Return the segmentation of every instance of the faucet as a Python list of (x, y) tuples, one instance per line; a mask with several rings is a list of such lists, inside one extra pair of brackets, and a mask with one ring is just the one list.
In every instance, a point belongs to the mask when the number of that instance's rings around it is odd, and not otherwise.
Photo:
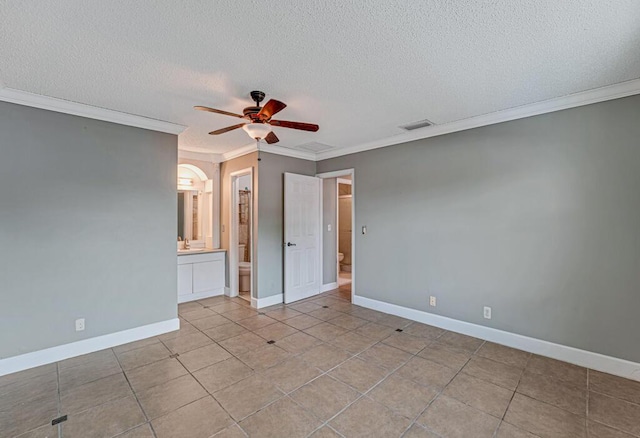
[(190, 244), (189, 239), (185, 238), (184, 241), (184, 248), (188, 250), (189, 248), (190, 250)]

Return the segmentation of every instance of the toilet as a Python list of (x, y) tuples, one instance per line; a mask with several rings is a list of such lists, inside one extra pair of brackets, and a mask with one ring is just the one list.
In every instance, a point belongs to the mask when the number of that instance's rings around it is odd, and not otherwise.
[(238, 245), (239, 267), (239, 292), (250, 292), (251, 274), (251, 262), (244, 261), (245, 256), (245, 245), (243, 244)]
[(343, 261), (344, 257), (344, 254), (339, 252), (338, 255), (338, 262), (339, 262)]

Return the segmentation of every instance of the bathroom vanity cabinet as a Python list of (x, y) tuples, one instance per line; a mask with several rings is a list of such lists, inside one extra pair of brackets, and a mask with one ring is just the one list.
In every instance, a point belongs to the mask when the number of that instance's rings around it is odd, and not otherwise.
[(224, 294), (225, 284), (225, 262), (226, 252), (223, 250), (209, 250), (201, 252), (188, 254), (178, 254), (177, 260), (178, 294), (178, 303), (186, 302)]

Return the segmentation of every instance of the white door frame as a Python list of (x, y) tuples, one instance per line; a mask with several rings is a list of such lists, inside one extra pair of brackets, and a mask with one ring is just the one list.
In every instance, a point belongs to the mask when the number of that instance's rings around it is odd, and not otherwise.
[[(336, 215), (335, 222), (336, 224), (334, 228), (336, 231), (336, 256), (337, 258), (338, 242), (338, 225), (337, 221), (338, 215), (338, 208), (337, 204), (338, 188), (337, 179), (346, 176), (351, 176), (352, 194), (352, 243), (351, 248), (352, 266), (351, 301), (353, 303), (356, 293), (356, 247), (355, 243), (356, 227), (356, 219), (355, 208), (357, 200), (355, 194), (355, 170), (351, 168), (342, 170), (327, 172), (316, 174), (316, 177), (323, 179), (332, 178), (336, 178)], [(321, 266), (321, 273), (324, 273), (324, 261), (321, 256), (320, 262)], [(336, 282), (338, 281), (339, 273), (339, 262), (336, 273)], [(321, 211), (323, 211), (324, 207), (321, 196)], [(323, 234), (324, 232), (324, 225), (323, 227)]]
[(254, 217), (253, 213), (254, 193), (254, 176), (253, 167), (243, 169), (230, 173), (230, 189), (229, 222), (230, 234), (228, 254), (229, 258), (229, 297), (235, 297), (239, 296), (239, 260), (238, 247), (239, 243), (238, 230), (238, 219), (239, 215), (238, 206), (239, 198), (238, 193), (239, 189), (238, 184), (238, 179), (242, 176), (251, 175), (251, 200), (249, 208), (251, 244), (249, 248), (250, 253), (251, 267), (250, 295), (253, 299), (254, 269), (254, 261), (253, 248), (254, 244), (253, 225)]

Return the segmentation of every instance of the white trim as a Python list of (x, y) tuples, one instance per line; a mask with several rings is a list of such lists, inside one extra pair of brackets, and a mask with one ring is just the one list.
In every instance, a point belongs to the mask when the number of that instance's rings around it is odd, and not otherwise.
[(178, 168), (184, 168), (189, 170), (193, 172), (197, 175), (200, 180), (200, 182), (204, 182), (208, 180), (208, 178), (205, 172), (197, 166), (192, 164), (183, 163), (179, 164), (178, 163)]
[(223, 161), (226, 161), (242, 156), (255, 152), (257, 149), (255, 142), (232, 150), (222, 154)]
[(640, 94), (640, 79), (633, 80), (598, 88), (548, 100), (473, 117), (440, 125), (436, 125), (354, 146), (321, 152), (315, 155), (317, 161), (412, 141), (480, 127), (557, 111)]
[(98, 107), (23, 91), (10, 88), (2, 88), (0, 91), (0, 101), (2, 101), (78, 116), (156, 131), (177, 135), (185, 130), (186, 126), (164, 121)]
[[(287, 148), (280, 146), (261, 143), (260, 146), (260, 151), (279, 155), (308, 160), (312, 161), (316, 161), (316, 154), (312, 152), (303, 151)], [(254, 141), (253, 143), (234, 149), (223, 154), (221, 153), (222, 161), (227, 161), (242, 156), (258, 151), (257, 145)]]
[(192, 151), (180, 149), (178, 149), (178, 158), (202, 161), (214, 163), (219, 163), (224, 161), (224, 158), (222, 154), (211, 153), (207, 152)]
[(349, 175), (353, 178), (354, 172), (354, 168), (350, 168), (348, 169), (340, 170), (320, 173), (315, 175), (318, 177), (322, 179), (334, 178), (338, 178), (342, 176)]
[(546, 341), (512, 333), (476, 324), (466, 322), (414, 309), (404, 307), (364, 297), (354, 297), (354, 304), (364, 307), (449, 330), (544, 356), (567, 362), (584, 367), (631, 379), (640, 381), (640, 363), (633, 362)]
[(321, 287), (321, 293), (327, 292), (338, 288), (339, 286), (337, 282), (333, 282), (331, 283), (323, 284)]
[(316, 161), (316, 153), (307, 151), (303, 151), (295, 149), (287, 148), (278, 145), (260, 144), (260, 151), (264, 152), (296, 158), (313, 161)]
[(212, 248), (220, 248), (221, 244), (220, 230), (221, 214), (221, 183), (220, 166), (218, 163), (214, 163), (214, 173), (211, 178), (212, 182)]
[(174, 331), (180, 328), (179, 318), (167, 320), (130, 329), (70, 343), (0, 360), (0, 376), (51, 363), (101, 350), (136, 341)]
[(284, 302), (284, 294), (279, 294), (271, 296), (257, 299), (251, 296), (251, 307), (258, 309), (275, 305), (280, 304)]

